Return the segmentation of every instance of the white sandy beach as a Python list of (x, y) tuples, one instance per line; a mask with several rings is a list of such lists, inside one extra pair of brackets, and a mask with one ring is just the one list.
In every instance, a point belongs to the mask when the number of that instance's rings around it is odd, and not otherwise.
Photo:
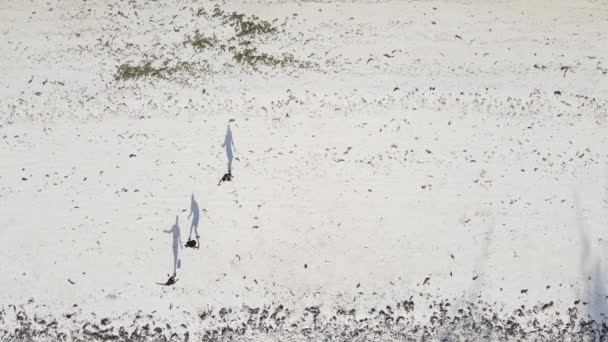
[[(492, 1), (396, 1), (392, 2), (252, 1), (203, 2), (185, 1), (4, 1), (0, 10), (0, 340), (103, 340), (125, 326), (129, 335), (139, 319), (164, 329), (141, 341), (169, 339), (269, 341), (316, 340), (581, 340), (572, 330), (594, 339), (608, 338), (608, 229), (608, 3), (601, 1)], [(162, 232), (173, 226), (177, 214), (184, 243), (191, 227), (188, 217), (192, 193), (200, 206), (201, 249), (179, 249), (181, 264), (175, 286), (158, 286), (172, 270), (171, 236)], [(490, 308), (503, 323), (521, 308), (520, 325), (511, 336), (494, 326), (480, 332), (461, 322), (486, 315), (482, 308)], [(404, 330), (395, 322), (345, 337), (329, 330), (386, 320), (377, 313), (381, 308), (408, 325)], [(274, 31), (239, 35), (229, 14), (234, 11), (256, 22), (267, 21)], [(216, 183), (226, 171), (224, 135), (230, 119), (236, 149), (232, 182)], [(273, 321), (271, 331), (250, 322), (253, 308), (265, 308), (271, 313), (281, 305), (285, 321)], [(120, 65), (141, 66), (148, 60), (156, 71), (131, 78), (120, 73)], [(97, 322), (108, 317), (110, 330), (98, 335), (84, 334), (83, 322)], [(439, 302), (450, 302), (439, 327), (432, 322)], [(348, 322), (335, 324), (338, 310), (356, 310)], [(211, 42), (203, 48), (193, 46), (196, 29)], [(467, 319), (457, 310), (474, 305)], [(403, 309), (412, 300), (416, 310)], [(583, 328), (594, 319), (592, 331)]]

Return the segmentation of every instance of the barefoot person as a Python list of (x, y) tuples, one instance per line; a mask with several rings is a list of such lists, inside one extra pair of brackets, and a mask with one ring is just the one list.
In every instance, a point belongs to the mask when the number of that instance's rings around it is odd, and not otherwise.
[(172, 233), (173, 241), (173, 251), (174, 261), (173, 266), (174, 266), (173, 270), (173, 274), (172, 278), (176, 278), (176, 272), (178, 265), (178, 248), (181, 248), (181, 243), (182, 243), (180, 231), (180, 228), (178, 224), (178, 217), (176, 214), (176, 221), (172, 228), (163, 232), (168, 233)]
[(188, 217), (189, 220), (192, 216), (192, 221), (188, 241), (186, 246), (190, 247), (194, 247), (191, 242), (192, 240), (192, 233), (194, 229), (196, 240), (196, 247), (200, 246), (199, 236), (198, 231), (198, 227), (200, 211), (198, 204), (195, 199), (192, 193), (191, 200), (191, 211)]
[(228, 174), (231, 174), (231, 170), (233, 158), (233, 156), (232, 149), (236, 154), (236, 150), (232, 135), (231, 129), (230, 128), (230, 124), (229, 126), (228, 124), (224, 142), (221, 146), (226, 148), (226, 153), (228, 161)]

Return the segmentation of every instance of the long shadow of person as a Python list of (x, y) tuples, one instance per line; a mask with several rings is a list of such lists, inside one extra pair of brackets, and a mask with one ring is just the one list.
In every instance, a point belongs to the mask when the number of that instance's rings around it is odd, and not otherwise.
[[(198, 229), (199, 220), (200, 216), (200, 210), (198, 204), (195, 199), (192, 193), (191, 200), (191, 211), (188, 216), (188, 220), (192, 216), (192, 221), (190, 229), (189, 237), (187, 242), (186, 247), (199, 247), (200, 245)], [(196, 240), (196, 245), (192, 239), (192, 233), (194, 229)]]
[(604, 341), (606, 336), (608, 336), (608, 327), (606, 324), (608, 316), (608, 291), (606, 287), (601, 265), (601, 260), (597, 255), (597, 251), (594, 252), (592, 242), (593, 236), (582, 206), (580, 197), (578, 192), (574, 192), (574, 197), (576, 216), (576, 222), (579, 232), (579, 238), (581, 246), (580, 269), (582, 273), (581, 277), (585, 284), (581, 294), (586, 302), (585, 308), (586, 316), (582, 319), (588, 319), (588, 323), (592, 324), (593, 328), (591, 332), (594, 336), (599, 338), (599, 341)]
[(181, 237), (180, 228), (178, 222), (178, 217), (176, 214), (176, 219), (175, 223), (172, 227), (171, 229), (163, 231), (166, 233), (172, 233), (173, 241), (173, 254), (174, 258), (173, 267), (173, 278), (177, 277), (176, 276), (176, 272), (178, 265), (178, 248), (181, 248), (181, 242), (182, 244)]
[(224, 142), (221, 146), (226, 148), (226, 152), (228, 163), (227, 162), (228, 170), (228, 174), (231, 174), (233, 155), (232, 150), (236, 153), (236, 149), (233, 138), (230, 126), (228, 124), (227, 129), (225, 136)]

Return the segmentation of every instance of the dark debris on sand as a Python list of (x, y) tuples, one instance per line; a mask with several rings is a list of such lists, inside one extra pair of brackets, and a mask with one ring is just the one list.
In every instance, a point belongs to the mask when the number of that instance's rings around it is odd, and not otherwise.
[(29, 311), (33, 308), (11, 305), (0, 310), (0, 341), (234, 341), (267, 341), (271, 340), (294, 341), (454, 341), (608, 341), (608, 325), (605, 319), (600, 322), (591, 319), (583, 306), (574, 306), (560, 314), (553, 308), (553, 302), (541, 303), (529, 308), (523, 306), (510, 313), (481, 301), (473, 303), (451, 303), (447, 300), (435, 301), (430, 305), (423, 305), (428, 320), (416, 320), (414, 310), (420, 310), (411, 298), (390, 306), (373, 308), (367, 312), (359, 312), (351, 308), (324, 308), (320, 306), (313, 306), (300, 310), (292, 310), (280, 304), (255, 308), (244, 306), (239, 309), (231, 308), (207, 309), (203, 314), (183, 312), (182, 318), (184, 323), (173, 326), (153, 314), (145, 314), (141, 312), (93, 321), (89, 321), (80, 313), (71, 314), (67, 320), (63, 317), (49, 318)]

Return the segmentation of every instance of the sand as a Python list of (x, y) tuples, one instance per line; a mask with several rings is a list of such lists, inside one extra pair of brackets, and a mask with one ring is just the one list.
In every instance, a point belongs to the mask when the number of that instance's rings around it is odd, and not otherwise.
[[(397, 1), (393, 2), (253, 1), (203, 2), (169, 1), (4, 1), (0, 6), (0, 214), (0, 340), (235, 340), (252, 341), (319, 340), (370, 341), (573, 340), (606, 338), (608, 232), (608, 3), (600, 1), (553, 2)], [(190, 231), (190, 199), (193, 194), (200, 208), (201, 249), (179, 249), (178, 283), (169, 287), (159, 286), (173, 270), (172, 237), (165, 233), (178, 219), (184, 244)], [(229, 119), (234, 139), (233, 181), (216, 184), (226, 171), (225, 133)], [(245, 25), (229, 13), (244, 14)], [(257, 28), (246, 32), (247, 22)]]

